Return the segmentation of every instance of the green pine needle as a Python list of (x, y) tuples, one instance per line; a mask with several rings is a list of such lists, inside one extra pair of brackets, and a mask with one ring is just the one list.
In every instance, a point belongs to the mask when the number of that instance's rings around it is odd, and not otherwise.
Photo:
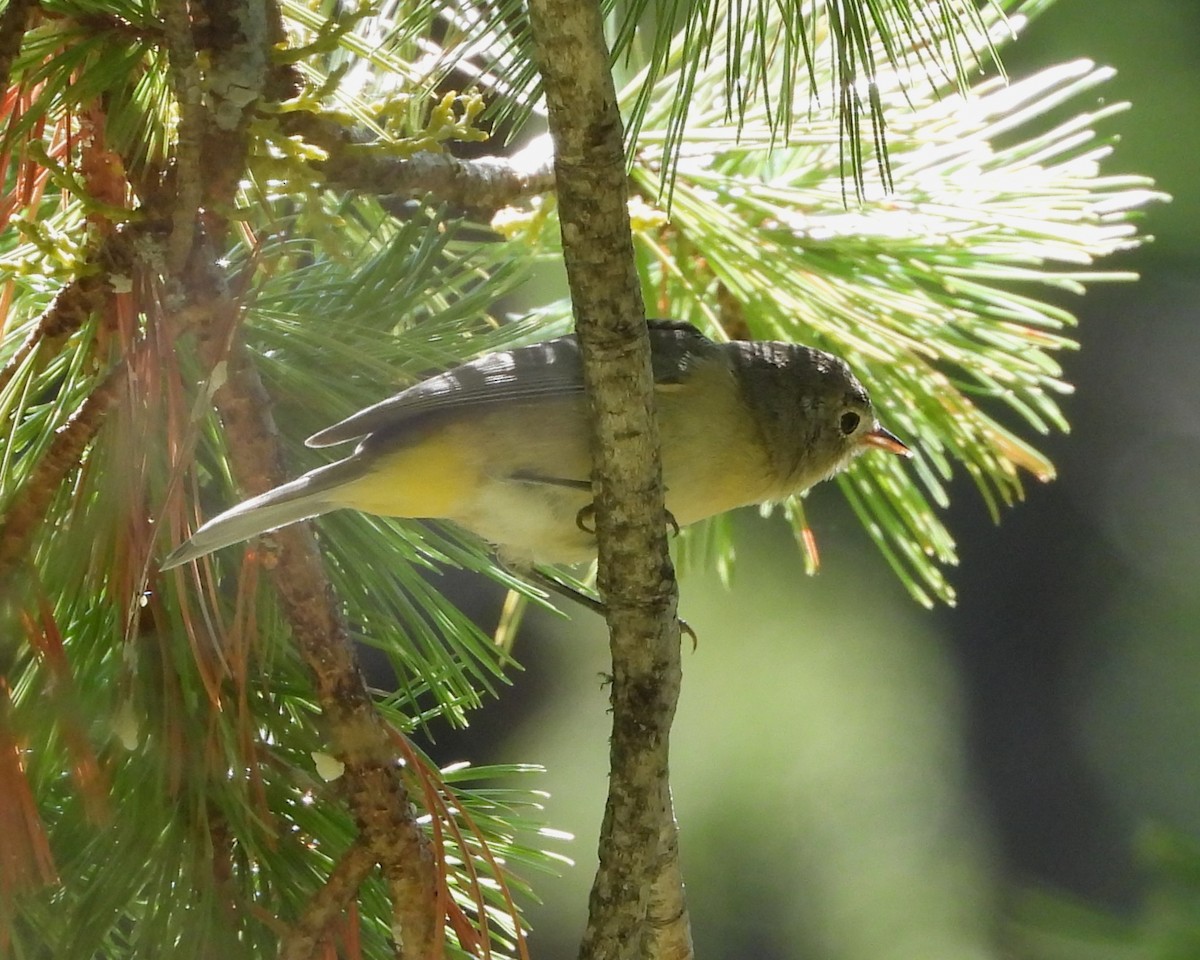
[[(861, 184), (862, 202), (848, 209), (843, 195), (839, 122), (818, 117), (794, 131), (791, 147), (780, 146), (767, 104), (759, 101), (731, 122), (723, 100), (724, 65), (715, 61), (691, 77), (686, 59), (657, 81), (637, 152), (634, 179), (649, 202), (658, 195), (659, 174), (673, 151), (671, 90), (690, 83), (690, 126), (677, 137), (681, 153), (667, 224), (649, 220), (637, 239), (653, 312), (690, 319), (720, 334), (810, 342), (845, 358), (869, 387), (884, 423), (902, 435), (918, 453), (909, 468), (881, 456), (863, 457), (840, 485), (889, 563), (920, 602), (954, 597), (937, 565), (954, 562), (953, 542), (933, 509), (946, 503), (953, 462), (965, 466), (991, 507), (1022, 497), (1021, 470), (1048, 480), (1054, 468), (1019, 432), (1021, 422), (1038, 435), (1067, 428), (1056, 398), (1069, 391), (1054, 352), (1076, 346), (1064, 331), (1075, 324), (1069, 312), (1038, 297), (1036, 286), (1079, 292), (1090, 282), (1128, 279), (1128, 274), (1094, 269), (1095, 261), (1138, 243), (1132, 218), (1138, 208), (1161, 197), (1144, 178), (1104, 175), (1099, 168), (1111, 149), (1094, 130), (1126, 107), (1119, 103), (1047, 121), (1052, 110), (1077, 105), (1112, 75), (1084, 60), (1064, 64), (1012, 83), (989, 79), (963, 92), (949, 76), (936, 87), (917, 88), (896, 69), (879, 69), (875, 83), (889, 120), (890, 179), (882, 174)], [(994, 44), (1025, 22), (992, 14), (985, 20)], [(771, 82), (787, 81), (781, 53), (765, 66)], [(635, 83), (622, 96), (631, 109), (647, 94)], [(894, 63), (902, 47), (875, 51), (879, 63)], [(835, 54), (818, 45), (814, 63), (836, 62)]]

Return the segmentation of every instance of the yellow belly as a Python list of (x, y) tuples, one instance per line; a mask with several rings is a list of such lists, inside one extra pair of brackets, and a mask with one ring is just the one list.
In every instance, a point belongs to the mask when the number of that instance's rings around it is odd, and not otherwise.
[(349, 507), (377, 515), (423, 518), (451, 518), (462, 504), (472, 498), (477, 482), (476, 471), (468, 453), (453, 430), (439, 430), (376, 457), (361, 476), (339, 488), (339, 498)]
[(535, 405), (512, 405), (443, 422), (417, 436), (402, 438), (395, 446), (371, 457), (362, 475), (339, 488), (338, 499), (350, 508), (383, 515), (452, 520), (499, 547), (507, 558), (523, 562), (579, 562), (594, 554), (593, 539), (575, 524), (577, 513), (591, 501), (590, 490), (571, 485), (589, 482), (590, 462), (581, 400), (558, 400)]

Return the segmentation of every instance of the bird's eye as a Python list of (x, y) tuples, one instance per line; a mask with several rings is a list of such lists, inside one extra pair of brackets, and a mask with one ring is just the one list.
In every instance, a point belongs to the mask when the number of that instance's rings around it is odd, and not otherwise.
[(841, 431), (844, 436), (850, 436), (858, 428), (861, 419), (858, 413), (851, 411), (847, 411), (841, 415), (840, 422), (840, 427)]

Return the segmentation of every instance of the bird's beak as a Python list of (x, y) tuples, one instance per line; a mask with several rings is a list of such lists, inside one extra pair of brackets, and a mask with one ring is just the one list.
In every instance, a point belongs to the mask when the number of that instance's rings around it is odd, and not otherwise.
[(863, 436), (862, 443), (910, 459), (913, 455), (911, 450), (893, 434), (881, 426), (877, 425), (872, 430)]

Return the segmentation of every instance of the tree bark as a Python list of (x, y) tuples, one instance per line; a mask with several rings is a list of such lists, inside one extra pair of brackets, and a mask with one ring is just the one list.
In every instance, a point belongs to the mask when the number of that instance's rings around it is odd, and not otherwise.
[(676, 583), (667, 548), (660, 447), (655, 416), (649, 344), (628, 216), (626, 170), (621, 124), (598, 4), (591, 0), (530, 0), (532, 34), (547, 97), (564, 252), (581, 350), (593, 431), (593, 485), (599, 553), (599, 584), (606, 601), (613, 663), (611, 764), (608, 800), (600, 837), (600, 864), (591, 893), (588, 923), (579, 954), (582, 958), (687, 957), (691, 952), (668, 781), (669, 733), (681, 682)]

